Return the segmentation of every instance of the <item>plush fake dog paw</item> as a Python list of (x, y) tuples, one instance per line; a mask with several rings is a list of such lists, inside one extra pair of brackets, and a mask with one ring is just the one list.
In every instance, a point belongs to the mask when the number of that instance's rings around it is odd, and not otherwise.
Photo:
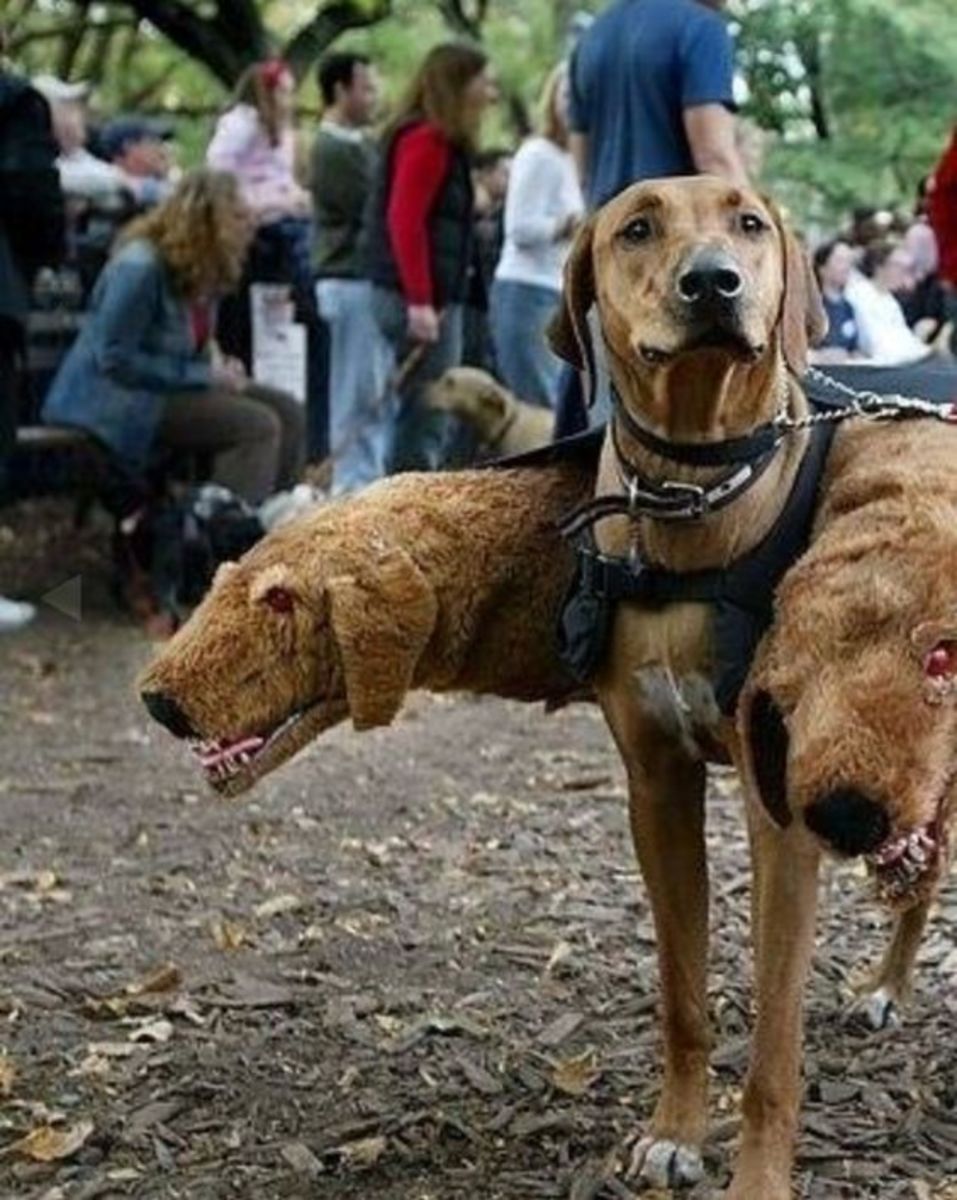
[(695, 1147), (670, 1140), (647, 1137), (640, 1140), (633, 1149), (628, 1171), (629, 1179), (641, 1179), (656, 1188), (666, 1189), (692, 1186), (703, 1178), (704, 1168), (700, 1151)]
[(882, 987), (859, 994), (848, 1007), (846, 1014), (848, 1023), (876, 1031), (881, 1031), (898, 1028), (901, 1023), (900, 1011), (896, 999), (888, 989)]

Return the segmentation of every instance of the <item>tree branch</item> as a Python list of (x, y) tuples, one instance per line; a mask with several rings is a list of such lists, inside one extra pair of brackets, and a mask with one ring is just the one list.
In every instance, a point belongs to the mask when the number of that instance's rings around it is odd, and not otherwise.
[(343, 32), (349, 29), (367, 27), (383, 20), (391, 14), (392, 0), (334, 0), (320, 7), (315, 15), (293, 35), (282, 51), (282, 56), (291, 66), (299, 80), (311, 66)]
[[(258, 43), (237, 45), (225, 34), (227, 29), (226, 5), (222, 5), (215, 20), (205, 20), (180, 0), (126, 0), (127, 4), (141, 17), (147, 20), (182, 50), (202, 63), (227, 86), (233, 84), (243, 69), (261, 55), (265, 39), (264, 31)], [(247, 0), (229, 0), (234, 4), (241, 4), (245, 9)]]
[(442, 16), (453, 32), (476, 41), (482, 41), (482, 28), (488, 9), (488, 0), (475, 0), (473, 13), (467, 12), (465, 0), (439, 0), (438, 6)]

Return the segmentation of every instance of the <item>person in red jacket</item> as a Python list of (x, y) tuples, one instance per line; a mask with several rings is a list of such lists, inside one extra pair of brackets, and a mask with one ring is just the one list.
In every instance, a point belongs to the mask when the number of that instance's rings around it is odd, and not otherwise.
[(403, 377), (393, 409), (386, 466), (389, 471), (434, 469), (442, 464), (446, 449), (448, 417), (425, 407), (423, 389), (446, 369), (459, 364), (462, 355), (463, 317), (472, 254), (473, 204), (470, 157), (477, 144), (483, 112), (496, 95), (485, 52), (468, 44), (449, 43), (436, 46), (427, 54), (384, 137), (383, 150), (367, 213), (365, 237), (367, 271), (374, 285), (373, 308), (378, 324), (393, 347)]
[[(946, 291), (947, 314), (950, 321), (957, 325), (957, 126), (955, 126), (950, 142), (935, 170), (929, 188), (927, 200), (928, 218), (936, 236), (939, 254), (938, 273)], [(957, 349), (957, 331), (950, 344)]]

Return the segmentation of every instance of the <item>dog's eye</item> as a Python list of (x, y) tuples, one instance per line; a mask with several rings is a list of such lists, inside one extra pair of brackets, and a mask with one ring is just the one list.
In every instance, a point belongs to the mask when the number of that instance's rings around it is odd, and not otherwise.
[(262, 597), (265, 604), (273, 611), (280, 614), (286, 614), (293, 611), (295, 604), (295, 596), (290, 590), (279, 586), (273, 586), (268, 589)]
[(933, 679), (948, 679), (957, 675), (957, 641), (951, 640), (944, 640), (936, 644), (926, 655), (924, 661), (924, 672), (927, 677)]
[(754, 235), (764, 232), (768, 227), (765, 221), (755, 213), (745, 212), (740, 215), (739, 220), (739, 225), (741, 229), (745, 234)]
[(619, 235), (626, 242), (636, 244), (646, 241), (651, 237), (653, 231), (651, 223), (646, 217), (636, 217), (621, 229)]

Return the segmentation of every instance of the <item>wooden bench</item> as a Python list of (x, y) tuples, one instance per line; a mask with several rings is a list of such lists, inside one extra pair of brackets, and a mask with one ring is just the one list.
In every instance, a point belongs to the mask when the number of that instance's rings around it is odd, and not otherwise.
[(29, 425), (18, 428), (15, 450), (9, 468), (12, 496), (17, 499), (48, 495), (74, 495), (78, 502), (78, 513), (85, 512), (103, 486), (107, 471), (106, 455), (98, 443), (80, 430), (69, 427)]

